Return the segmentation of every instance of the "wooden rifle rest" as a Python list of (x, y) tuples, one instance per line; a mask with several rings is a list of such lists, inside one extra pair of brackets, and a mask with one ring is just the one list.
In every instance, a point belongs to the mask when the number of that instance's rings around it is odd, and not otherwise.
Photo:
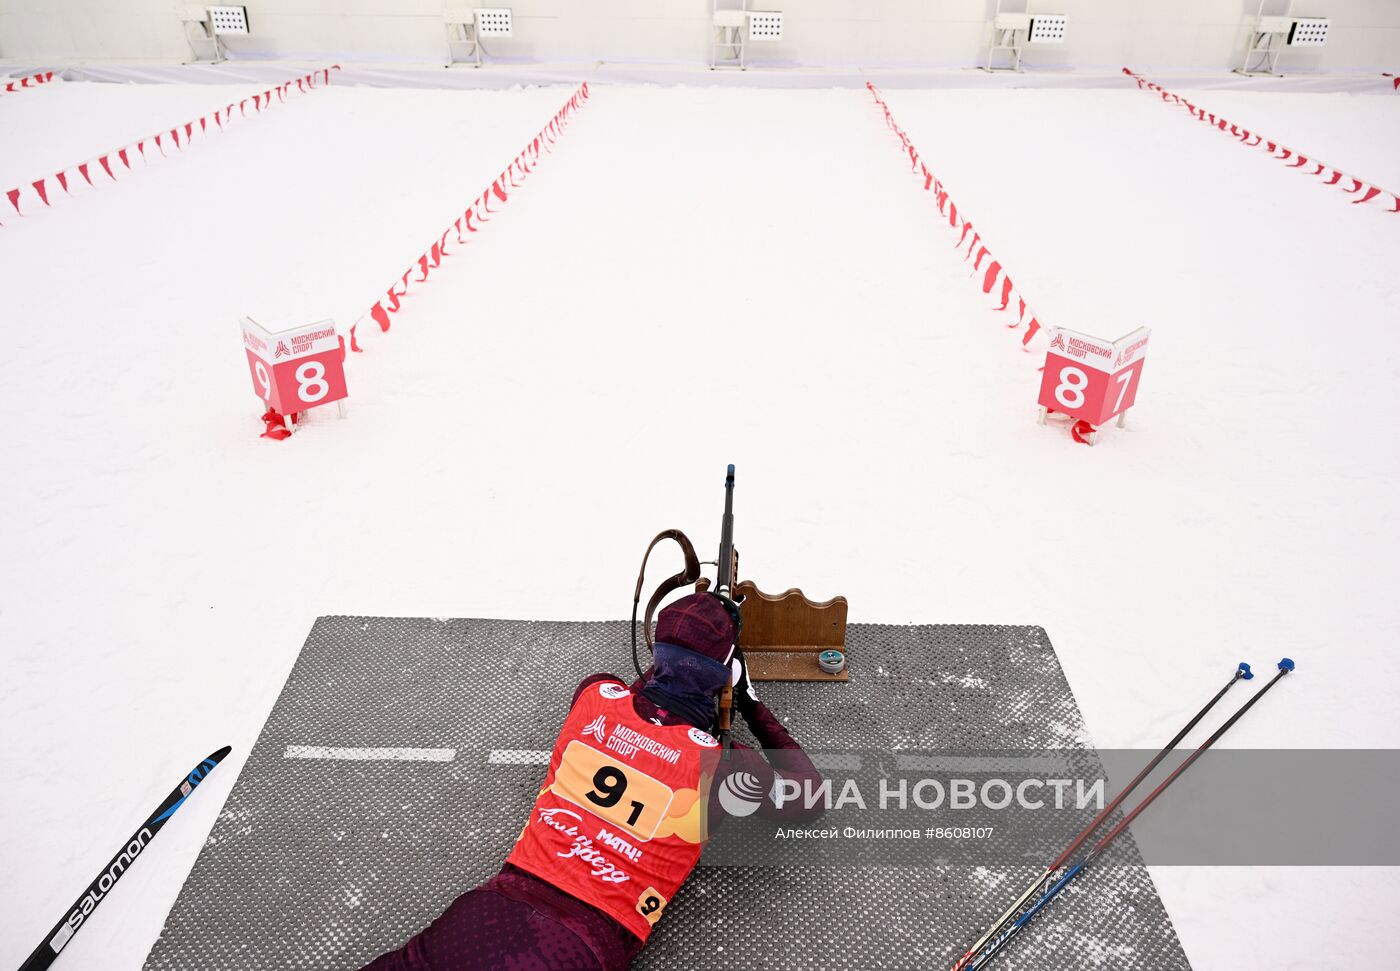
[(742, 581), (734, 589), (736, 599), (742, 598), (743, 626), (739, 643), (744, 653), (750, 679), (756, 681), (848, 681), (849, 665), (836, 675), (825, 673), (818, 664), (818, 655), (825, 650), (847, 651), (845, 641), (848, 605), (844, 597), (838, 596), (824, 602), (812, 602), (796, 587), (774, 596), (764, 593), (751, 581)]

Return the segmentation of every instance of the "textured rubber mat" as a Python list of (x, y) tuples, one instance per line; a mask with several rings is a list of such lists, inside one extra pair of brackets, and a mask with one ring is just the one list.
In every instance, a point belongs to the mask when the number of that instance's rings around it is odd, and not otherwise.
[[(437, 916), (455, 897), (497, 871), (526, 819), (546, 767), (534, 753), (551, 749), (574, 684), (594, 671), (630, 674), (627, 624), (323, 616), (316, 624), (145, 965), (146, 971), (286, 968), (353, 969), (402, 942)], [(826, 865), (807, 855), (763, 867), (702, 864), (675, 899), (634, 967), (680, 971), (762, 968), (939, 969), (1041, 869), (1041, 865)], [(851, 625), (847, 635), (853, 675), (846, 684), (764, 684), (763, 697), (809, 751), (915, 752), (983, 749), (1062, 750), (1093, 762), (1077, 707), (1045, 631), (1035, 627)], [(1114, 846), (1118, 864), (1107, 878), (1077, 881), (998, 958), (1002, 969), (1187, 969), (1190, 965), (1130, 837)]]

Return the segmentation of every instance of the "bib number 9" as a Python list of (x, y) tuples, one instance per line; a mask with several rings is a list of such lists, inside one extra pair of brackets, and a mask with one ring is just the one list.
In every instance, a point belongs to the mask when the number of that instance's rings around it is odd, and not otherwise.
[(637, 911), (644, 916), (650, 925), (655, 925), (660, 918), (667, 901), (654, 887), (648, 887), (639, 897), (636, 907)]
[(558, 795), (641, 840), (650, 840), (667, 813), (675, 794), (667, 785), (633, 767), (622, 764), (576, 738), (567, 745), (552, 786)]
[[(618, 805), (626, 791), (628, 783), (627, 777), (621, 769), (614, 766), (603, 766), (598, 769), (593, 778), (593, 789), (584, 795), (594, 805), (604, 808), (611, 808)], [(626, 820), (629, 826), (635, 826), (645, 807), (641, 801), (633, 800), (629, 803), (631, 810)]]

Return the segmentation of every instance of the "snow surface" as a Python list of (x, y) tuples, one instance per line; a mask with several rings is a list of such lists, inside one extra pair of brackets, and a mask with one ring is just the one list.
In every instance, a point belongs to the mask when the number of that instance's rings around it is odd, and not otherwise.
[[(1286, 652), (1300, 669), (1230, 736), (1234, 746), (1400, 746), (1390, 695), (1397, 680), (1397, 353), (1392, 335), (1400, 218), (1349, 202), (1132, 89), (887, 91), (895, 115), (1045, 321), (1115, 337), (1145, 323), (1155, 330), (1138, 408), (1092, 450), (1034, 421), (1038, 363), (985, 299), (865, 92), (593, 86), (593, 98), (522, 191), (408, 298), (389, 335), (361, 332), (367, 351), (349, 361), (350, 416), (315, 415), (290, 443), (263, 441), (236, 329), (239, 316), (355, 319), (568, 97), (566, 87), (489, 92), (355, 89), (331, 86), (120, 184), (86, 192), (0, 229), (7, 309), (0, 386), (6, 453), (0, 485), (0, 636), (7, 675), (0, 687), (0, 860), (14, 877), (0, 887), (0, 964), (17, 965), (130, 830), (198, 758), (227, 742), (235, 751), (163, 834), (157, 860), (134, 868), (67, 950), (70, 968), (139, 968), (316, 615), (337, 613), (607, 620), (626, 615), (639, 553), (658, 528), (680, 526), (704, 547), (715, 540), (723, 464), (739, 465), (737, 516), (745, 573), (767, 587), (849, 597), (852, 621), (1038, 623), (1048, 628), (1097, 745), (1155, 745), (1241, 657), (1263, 667)], [(1157, 868), (1152, 873), (1198, 969), (1323, 967), (1392, 957), (1369, 915), (1400, 900), (1395, 869)], [(1377, 126), (1380, 100), (1328, 94), (1298, 102), (1208, 91), (1199, 100), (1347, 169), (1350, 144), (1396, 159), (1400, 125)], [(42, 175), (68, 122), (0, 108), (9, 165)], [(152, 122), (152, 89), (63, 84), (132, 137)], [(169, 86), (170, 123), (220, 99), (206, 86)], [(625, 668), (624, 645), (599, 668)]]

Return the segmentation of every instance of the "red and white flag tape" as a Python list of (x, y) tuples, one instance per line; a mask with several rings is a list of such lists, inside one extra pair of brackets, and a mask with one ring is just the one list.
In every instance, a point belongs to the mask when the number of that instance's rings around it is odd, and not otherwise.
[(970, 262), (974, 279), (978, 280), (983, 293), (998, 301), (994, 309), (1000, 312), (1015, 311), (1017, 320), (1007, 326), (1014, 329), (1026, 323), (1027, 327), (1021, 341), (1023, 349), (1029, 349), (1030, 341), (1041, 331), (1042, 326), (1000, 261), (993, 256), (985, 241), (964, 212), (960, 212), (943, 183), (931, 172), (908, 137), (895, 121), (891, 111), (877, 87), (867, 81), (867, 87), (884, 114), (887, 126), (900, 140), (904, 154), (909, 158), (912, 171), (922, 179), (924, 189), (933, 193), (939, 213), (945, 218), (951, 230), (959, 232), (955, 247), (960, 251), (965, 249), (964, 262)]
[(424, 283), (449, 254), (449, 237), (455, 235), (455, 243), (466, 243), (463, 234), (479, 233), (481, 224), (490, 221), (489, 216), (495, 214), (538, 165), (542, 153), (552, 153), (554, 143), (566, 128), (574, 112), (581, 108), (589, 97), (588, 84), (583, 83), (540, 131), (465, 209), (425, 252), (413, 260), (374, 303), (350, 328), (350, 351), (363, 352), (357, 338), (357, 327), (367, 320), (373, 321), (382, 333), (391, 330), (391, 316), (403, 312), (402, 300), (414, 284)]
[(1285, 162), (1287, 166), (1323, 180), (1324, 185), (1337, 187), (1354, 198), (1349, 201), (1353, 204), (1364, 204), (1379, 199), (1389, 207), (1388, 212), (1400, 214), (1400, 196), (1381, 187), (1350, 175), (1335, 167), (1320, 161), (1314, 156), (1298, 151), (1230, 122), (1222, 116), (1212, 113), (1165, 89), (1143, 76), (1125, 67), (1121, 70), (1136, 82), (1138, 88), (1158, 95), (1163, 102), (1182, 107), (1194, 118), (1228, 135), (1247, 147), (1261, 148), (1277, 160)]
[(1391, 79), (1392, 91), (1400, 92), (1400, 76), (1397, 76), (1389, 72), (1382, 72), (1382, 76)]
[[(245, 117), (248, 104), (252, 104), (257, 114), (269, 106), (274, 90), (280, 97), (295, 84), (303, 93), (328, 85), (331, 71), (340, 69), (338, 65), (331, 65), (236, 102), (231, 102), (199, 117), (119, 147), (5, 192), (8, 206), (4, 212), (22, 216), (52, 205), (57, 191), (69, 196), (78, 185), (75, 172), (89, 188), (117, 180), (132, 168), (134, 161), (151, 162), (146, 146), (153, 145), (160, 155), (169, 158), (165, 142), (167, 138), (174, 149), (181, 152), (192, 143), (196, 135), (203, 137), (222, 132), (233, 119), (235, 105), (239, 110), (239, 117)], [(105, 178), (93, 179), (99, 169)]]
[(6, 81), (2, 92), (7, 94), (36, 88), (53, 80), (55, 72), (49, 71)]

